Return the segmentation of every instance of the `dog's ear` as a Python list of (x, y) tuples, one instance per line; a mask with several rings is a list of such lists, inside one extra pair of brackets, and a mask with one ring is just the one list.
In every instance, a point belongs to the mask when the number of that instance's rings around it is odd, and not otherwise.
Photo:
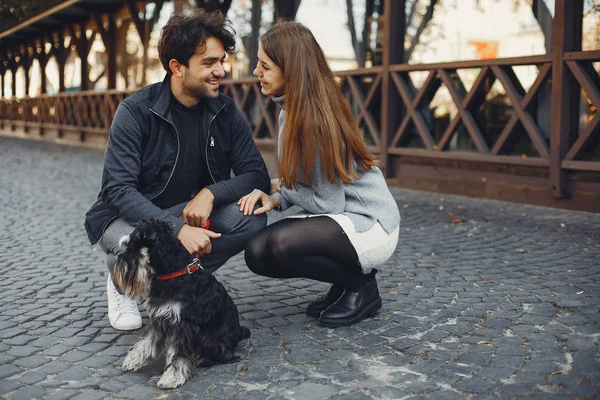
[(147, 290), (147, 281), (150, 270), (148, 248), (135, 246), (141, 242), (130, 240), (123, 252), (118, 255), (113, 270), (113, 276), (116, 284), (126, 295), (132, 298), (143, 298)]
[(134, 231), (134, 234), (137, 234), (140, 242), (141, 242), (145, 245), (154, 244), (158, 238), (157, 233), (158, 232), (157, 227), (157, 223), (160, 222), (159, 220), (151, 219), (149, 220), (145, 220), (139, 223)]

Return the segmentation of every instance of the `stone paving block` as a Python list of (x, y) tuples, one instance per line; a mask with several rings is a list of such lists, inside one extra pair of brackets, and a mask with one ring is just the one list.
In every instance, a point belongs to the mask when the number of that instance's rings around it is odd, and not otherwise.
[(108, 356), (125, 357), (130, 346), (124, 346), (114, 345), (114, 344), (103, 350), (97, 353), (104, 356)]
[(3, 339), (1, 340), (12, 338), (22, 334), (26, 332), (27, 331), (19, 327), (13, 327), (6, 329), (0, 330), (0, 339)]
[(335, 395), (329, 398), (332, 400), (371, 400), (374, 398), (364, 393), (363, 392), (358, 390), (354, 390), (354, 391), (347, 392)]
[(87, 368), (75, 366), (73, 366), (57, 374), (55, 378), (57, 381), (72, 382), (77, 382), (85, 379), (93, 375), (93, 371)]
[(12, 380), (21, 383), (25, 385), (31, 385), (37, 383), (46, 379), (46, 375), (38, 372), (33, 371), (29, 371), (19, 376), (14, 376), (10, 379)]
[(15, 391), (10, 394), (12, 400), (29, 400), (42, 397), (45, 393), (45, 389), (39, 386), (35, 385), (31, 385), (29, 386), (25, 386)]
[(71, 346), (75, 347), (77, 346), (81, 346), (89, 342), (90, 338), (89, 337), (73, 336), (74, 337), (65, 338), (61, 343), (62, 345), (67, 346)]
[(38, 368), (43, 365), (51, 361), (50, 358), (39, 355), (36, 355), (28, 357), (22, 358), (14, 361), (13, 364), (27, 369)]
[(119, 397), (134, 399), (140, 399), (151, 398), (158, 395), (163, 391), (155, 387), (149, 386), (139, 385), (135, 385), (116, 394)]
[(14, 347), (7, 351), (7, 354), (9, 354), (16, 357), (27, 357), (41, 350), (39, 349), (41, 348), (27, 345), (23, 346), (20, 346)]
[(64, 400), (72, 398), (78, 394), (79, 392), (78, 390), (70, 389), (60, 389), (56, 391), (43, 397), (42, 396), (42, 400)]
[(0, 365), (8, 364), (8, 363), (12, 361), (17, 357), (6, 354), (1, 354), (0, 352)]
[(80, 393), (73, 397), (71, 400), (90, 400), (103, 399), (107, 397), (105, 393), (100, 392), (91, 390), (87, 390)]
[(56, 374), (65, 370), (71, 367), (71, 365), (73, 364), (60, 361), (53, 360), (42, 366), (38, 369), (41, 372), (48, 374)]
[(74, 346), (66, 346), (62, 344), (57, 344), (59, 345), (52, 346), (47, 348), (39, 353), (40, 354), (46, 356), (59, 356), (68, 352), (74, 349)]
[(0, 395), (6, 394), (14, 391), (23, 386), (23, 384), (7, 379), (0, 379)]

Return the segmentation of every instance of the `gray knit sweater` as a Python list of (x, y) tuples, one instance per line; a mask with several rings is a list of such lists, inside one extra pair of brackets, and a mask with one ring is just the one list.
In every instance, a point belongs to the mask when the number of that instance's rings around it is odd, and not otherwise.
[[(348, 184), (339, 181), (335, 183), (330, 183), (322, 171), (319, 154), (316, 154), (311, 177), (312, 188), (305, 185), (302, 170), (297, 175), (297, 189), (289, 189), (282, 186), (280, 192), (275, 195), (280, 197), (282, 211), (294, 205), (300, 206), (310, 214), (345, 214), (354, 222), (357, 232), (363, 232), (371, 228), (378, 220), (388, 234), (399, 226), (400, 216), (396, 202), (389, 190), (382, 173), (379, 168), (375, 167), (363, 172), (359, 172), (359, 178)], [(285, 96), (271, 98), (274, 102), (280, 105), (282, 109), (279, 116), (279, 127), (278, 150), (279, 156), (281, 155), (283, 127), (285, 119), (284, 102)]]

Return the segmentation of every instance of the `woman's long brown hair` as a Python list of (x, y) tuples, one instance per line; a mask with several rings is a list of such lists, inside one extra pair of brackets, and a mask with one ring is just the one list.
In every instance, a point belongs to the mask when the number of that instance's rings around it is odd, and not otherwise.
[(285, 94), (285, 107), (286, 117), (283, 132), (284, 138), (279, 165), (279, 175), (284, 185), (289, 188), (296, 187), (298, 168), (303, 172), (305, 185), (313, 186), (310, 178), (318, 148), (324, 175), (333, 183), (340, 180), (346, 184), (359, 177), (357, 171), (364, 171), (375, 165), (377, 160), (373, 154), (367, 150), (362, 134), (354, 118), (350, 107), (334, 77), (321, 48), (309, 29), (296, 22), (278, 22), (261, 37), (261, 47), (268, 57), (281, 68), (286, 81)]

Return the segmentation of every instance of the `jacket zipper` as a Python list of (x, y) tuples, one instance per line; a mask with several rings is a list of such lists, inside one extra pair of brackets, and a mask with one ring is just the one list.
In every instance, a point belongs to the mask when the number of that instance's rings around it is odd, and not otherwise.
[[(223, 109), (225, 105), (222, 105), (221, 107), (210, 120), (207, 133), (207, 137), (205, 149), (205, 158), (208, 170), (211, 177), (214, 183), (218, 183), (217, 182), (212, 173), (208, 159), (208, 148), (209, 142), (211, 138), (210, 134), (210, 130), (212, 123), (217, 116), (219, 112)], [(214, 146), (214, 139), (213, 138), (210, 145)]]
[[(153, 110), (149, 109), (152, 113), (156, 115), (163, 120), (173, 126), (174, 130), (175, 129), (177, 141), (177, 152), (175, 162), (173, 168), (169, 177), (165, 185), (159, 193), (158, 193), (147, 200), (152, 200), (159, 196), (166, 188), (172, 177), (177, 164), (179, 154), (180, 150), (180, 144), (179, 135), (177, 129), (174, 124), (169, 121), (163, 117)], [(96, 245), (102, 239), (105, 230), (108, 225), (119, 216), (114, 216), (108, 221), (104, 225), (101, 232), (102, 232), (100, 239), (95, 243), (92, 246)]]

